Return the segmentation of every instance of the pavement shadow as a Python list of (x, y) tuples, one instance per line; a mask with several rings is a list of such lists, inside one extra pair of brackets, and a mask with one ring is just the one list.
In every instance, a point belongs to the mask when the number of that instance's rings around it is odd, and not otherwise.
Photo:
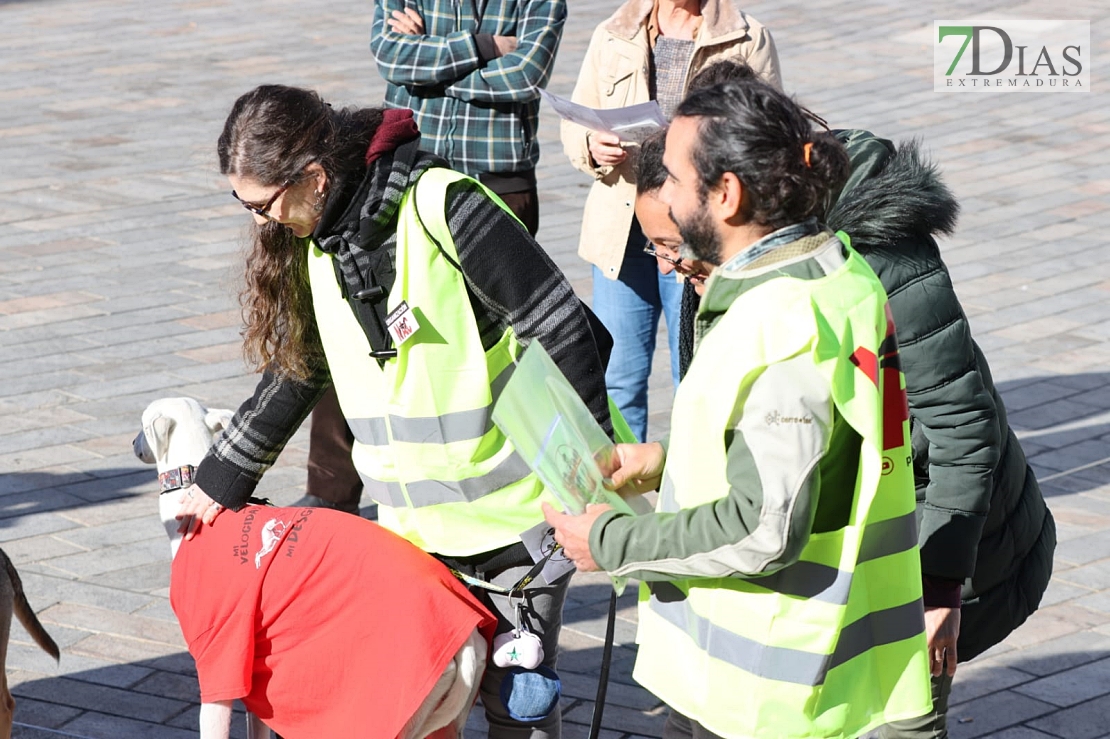
[[(16, 699), (14, 739), (34, 739), (63, 736), (84, 739), (118, 739), (122, 736), (156, 739), (184, 739), (196, 736), (199, 711), (199, 691), (193, 659), (186, 651), (160, 657), (72, 672), (60, 676), (23, 681), (10, 689)], [(232, 739), (246, 739), (246, 725), (241, 704), (236, 702), (231, 734)]]
[(60, 473), (36, 471), (4, 473), (0, 474), (0, 529), (18, 526), (29, 516), (104, 504), (150, 492), (153, 479), (152, 469), (144, 467), (117, 467), (97, 470), (93, 473), (77, 471)]
[(1091, 491), (1104, 485), (1110, 478), (1110, 373), (1077, 373), (1079, 374), (1036, 377), (999, 383), (998, 388), (1006, 405), (1010, 425), (1017, 435), (1046, 497)]
[[(150, 739), (183, 739), (196, 736), (199, 702), (195, 666), (189, 653), (183, 652), (155, 658), (20, 682), (11, 688), (16, 700), (14, 739), (43, 739), (60, 736), (82, 739), (117, 739), (122, 736)], [(659, 736), (664, 718), (658, 711), (659, 701), (634, 683), (630, 675), (636, 653), (627, 647), (615, 646), (601, 727), (646, 736)], [(561, 650), (559, 669), (563, 690), (564, 739), (584, 739), (594, 711), (602, 653), (601, 647)], [(231, 734), (232, 739), (247, 739), (241, 705), (237, 703)]]
[[(1029, 651), (1004, 653), (986, 663), (969, 662), (961, 665), (954, 679), (948, 716), (948, 727), (952, 739), (969, 739), (999, 732), (1021, 725), (1044, 733), (1036, 736), (1079, 736), (1078, 730), (1094, 719), (1103, 727), (1105, 719), (1105, 694), (1104, 677), (1110, 669), (1110, 650), (1058, 651), (1042, 646)], [(1102, 735), (1098, 732), (1081, 734), (1088, 736)], [(1002, 698), (1003, 691), (1009, 696), (1008, 700)]]
[[(170, 739), (194, 736), (199, 707), (194, 664), (186, 652), (161, 657), (23, 682), (12, 688), (17, 699), (15, 739), (34, 739), (63, 736), (91, 739), (115, 739), (124, 725), (128, 736)], [(1099, 679), (1082, 679), (1085, 672), (1096, 678), (1110, 668), (1110, 650), (1056, 651), (1041, 646), (1025, 655), (1013, 652), (961, 665), (952, 690), (948, 726), (953, 739), (982, 736), (1023, 724), (1046, 732), (1069, 719), (1061, 707), (1072, 715), (1089, 702), (1095, 709), (1104, 689)], [(658, 736), (666, 714), (658, 699), (635, 684), (630, 675), (635, 651), (621, 645), (615, 648), (602, 722), (602, 728), (644, 736)], [(570, 739), (581, 737), (593, 714), (601, 656), (601, 647), (563, 650), (558, 669), (564, 685), (564, 735)], [(230, 736), (237, 739), (247, 736), (239, 705)], [(1000, 704), (998, 694), (1004, 693), (1019, 699), (1018, 705), (1011, 700)]]

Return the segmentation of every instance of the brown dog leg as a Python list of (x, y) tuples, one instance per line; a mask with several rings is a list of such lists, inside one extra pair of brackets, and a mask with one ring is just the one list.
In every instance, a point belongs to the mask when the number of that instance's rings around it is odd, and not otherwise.
[(4, 552), (0, 549), (0, 739), (10, 739), (12, 730), (13, 713), (15, 701), (10, 692), (6, 676), (6, 656), (9, 640), (13, 612), (29, 634), (40, 647), (58, 661), (59, 650), (56, 644), (46, 631), (31, 608), (24, 595), (20, 578), (13, 564)]
[[(12, 731), (14, 703), (14, 699), (10, 693), (6, 675), (6, 655), (10, 636), (11, 622), (16, 596), (17, 585), (11, 579), (10, 562), (8, 567), (0, 567), (0, 739), (10, 739)], [(7, 556), (0, 551), (0, 555), (7, 563)]]

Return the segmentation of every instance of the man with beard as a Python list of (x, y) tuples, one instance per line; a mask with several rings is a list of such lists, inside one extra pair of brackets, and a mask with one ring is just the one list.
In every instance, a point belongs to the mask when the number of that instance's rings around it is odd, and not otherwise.
[[(1055, 541), (1054, 521), (1019, 442), (1007, 422), (1004, 401), (994, 386), (988, 361), (975, 342), (936, 239), (954, 232), (959, 205), (916, 141), (895, 144), (864, 130), (831, 130), (849, 154), (851, 169), (847, 182), (829, 202), (824, 220), (831, 229), (847, 231), (854, 247), (871, 266), (890, 297), (908, 398), (917, 496), (924, 608), (932, 678), (933, 708), (927, 715), (882, 727), (875, 735), (881, 739), (946, 738), (948, 700), (957, 663), (971, 660), (1005, 639), (1036, 610), (1050, 579)], [(696, 277), (712, 271), (677, 255), (682, 238), (664, 206), (651, 207), (638, 195), (636, 211), (655, 248), (660, 271), (675, 270), (694, 277), (684, 293), (679, 345), (684, 368), (692, 353), (697, 294), (688, 307), (688, 294), (705, 290)], [(756, 79), (754, 69), (725, 60), (706, 67), (689, 85), (690, 91), (731, 80)], [(657, 150), (649, 139), (641, 148), (637, 185), (641, 193), (662, 187), (662, 144)], [(811, 119), (827, 130), (824, 120), (810, 112)]]
[(639, 491), (660, 489), (656, 513), (638, 517), (621, 515), (605, 506), (592, 506), (580, 517), (544, 510), (561, 543), (579, 568), (642, 579), (635, 678), (672, 707), (663, 739), (851, 737), (893, 720), (922, 715), (930, 704), (906, 402), (886, 294), (862, 258), (817, 220), (825, 202), (848, 176), (848, 156), (832, 135), (815, 133), (799, 105), (766, 85), (731, 81), (694, 92), (681, 104), (667, 135), (663, 162), (669, 176), (659, 193), (685, 241), (684, 256), (714, 264), (696, 320), (697, 351), (674, 400), (669, 443), (619, 445), (614, 484)]

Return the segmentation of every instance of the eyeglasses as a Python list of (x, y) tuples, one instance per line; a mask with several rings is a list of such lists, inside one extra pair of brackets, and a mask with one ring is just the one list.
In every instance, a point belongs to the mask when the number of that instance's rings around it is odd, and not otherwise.
[(239, 197), (236, 192), (232, 190), (233, 197), (247, 210), (268, 220), (274, 220), (269, 211), (273, 206), (277, 199), (290, 187), (296, 183), (296, 178), (291, 178), (284, 182), (282, 186), (275, 192), (265, 204), (260, 207)]
[(682, 266), (683, 259), (667, 256), (657, 251), (655, 246), (649, 242), (643, 249), (644, 253), (658, 259), (661, 259), (671, 264), (676, 267)]

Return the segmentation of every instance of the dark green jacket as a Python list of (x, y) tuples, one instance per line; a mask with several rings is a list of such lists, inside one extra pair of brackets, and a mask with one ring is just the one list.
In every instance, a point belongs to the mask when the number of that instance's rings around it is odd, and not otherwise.
[(864, 131), (836, 131), (853, 161), (851, 176), (827, 214), (826, 223), (849, 234), (853, 245), (874, 269), (887, 292), (893, 314), (910, 408), (923, 574), (928, 577), (963, 581), (959, 660), (970, 659), (1003, 639), (1036, 609), (1050, 577), (1055, 540), (1054, 523), (1016, 437), (1008, 426), (1004, 405), (994, 387), (987, 362), (975, 342), (933, 235), (953, 231), (959, 207), (938, 176), (935, 167), (921, 159), (915, 142), (897, 147)]

